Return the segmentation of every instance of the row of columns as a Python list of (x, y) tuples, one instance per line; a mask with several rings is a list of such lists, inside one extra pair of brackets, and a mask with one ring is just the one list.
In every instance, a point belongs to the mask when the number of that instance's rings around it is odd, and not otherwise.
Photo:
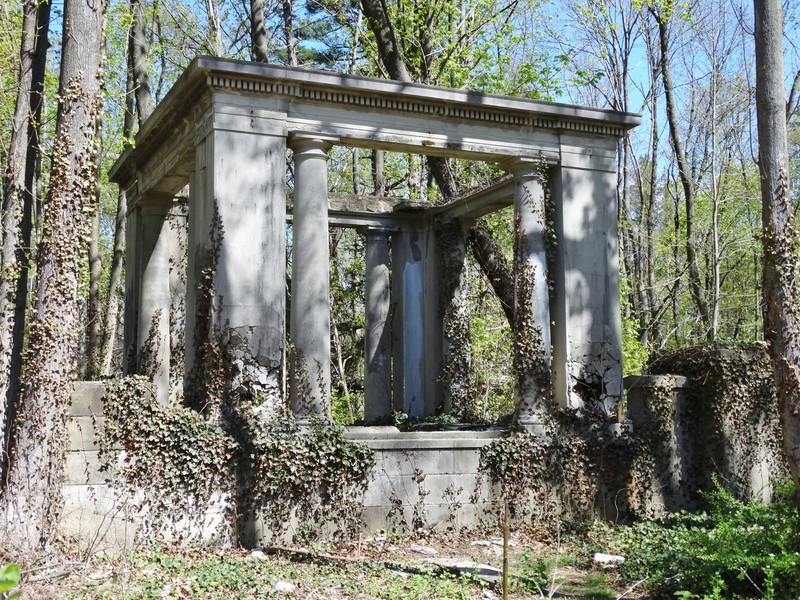
[[(327, 175), (328, 152), (337, 139), (313, 134), (295, 134), (288, 137), (294, 163), (294, 202), (290, 329), (291, 340), (289, 389), (290, 405), (299, 418), (315, 417), (330, 418), (330, 312)], [(412, 390), (409, 381), (392, 381), (391, 286), (398, 286), (404, 311), (399, 317), (408, 321), (399, 333), (402, 340), (401, 356), (394, 358), (404, 373), (395, 372), (394, 378), (422, 380), (422, 374), (414, 371), (432, 354), (421, 336), (423, 319), (436, 319), (439, 308), (423, 307), (422, 280), (431, 261), (420, 255), (416, 231), (393, 242), (389, 229), (366, 229), (365, 372), (365, 420), (369, 422), (390, 414), (395, 409), (422, 415), (419, 404), (427, 392), (418, 380)], [(128, 313), (136, 313), (135, 328), (126, 329), (126, 341), (148, 364), (137, 367), (152, 377), (159, 403), (169, 402), (170, 325), (170, 250), (168, 218), (173, 202), (171, 197), (153, 195), (137, 199), (137, 209), (129, 219), (129, 239), (138, 239), (140, 244), (129, 244), (130, 268), (128, 286)], [(516, 303), (530, 308), (532, 320), (541, 332), (545, 360), (550, 361), (550, 314), (545, 237), (544, 189), (539, 166), (518, 161), (509, 168), (515, 177), (514, 206), (515, 220), (525, 253), (518, 263), (533, 272), (533, 284), (530, 297), (516, 297)], [(219, 202), (219, 193), (194, 190), (190, 207), (190, 246), (189, 291), (196, 288), (200, 274), (196, 248), (205, 248), (202, 238), (208, 233), (209, 197)], [(546, 410), (543, 397), (532, 386), (519, 385), (517, 420), (524, 425), (538, 424)], [(224, 304), (233, 308), (219, 318), (223, 327), (237, 311), (248, 311), (247, 319), (260, 319), (258, 298), (230, 297), (253, 287), (242, 283), (226, 286)], [(199, 162), (198, 172), (193, 177), (192, 186), (213, 186), (213, 180), (199, 171), (214, 168), (213, 152), (208, 152), (205, 164)], [(187, 330), (192, 329), (197, 319), (195, 293), (190, 291), (187, 301)], [(193, 361), (194, 332), (187, 331), (187, 365)], [(244, 265), (227, 265), (240, 268), (240, 278), (259, 277)], [(220, 239), (223, 248), (217, 250), (225, 263), (228, 240)], [(260, 326), (265, 324), (233, 322), (235, 326)], [(280, 156), (280, 144), (273, 144), (275, 156)], [(401, 262), (391, 266), (393, 253)], [(273, 169), (280, 163), (273, 156)], [(392, 404), (393, 387), (397, 404)]]

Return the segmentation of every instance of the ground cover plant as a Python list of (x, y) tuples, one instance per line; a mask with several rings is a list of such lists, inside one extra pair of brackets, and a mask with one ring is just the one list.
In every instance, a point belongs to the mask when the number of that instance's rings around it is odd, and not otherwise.
[(627, 559), (621, 566), (621, 573), (632, 580), (643, 579), (655, 597), (673, 597), (713, 599), (748, 598), (770, 598), (778, 600), (800, 597), (800, 518), (792, 484), (777, 485), (774, 503), (766, 504), (738, 500), (715, 479), (715, 489), (704, 495), (710, 506), (708, 511), (697, 513), (679, 513), (657, 522), (644, 522), (618, 530), (614, 548)]
[[(313, 545), (306, 549), (274, 547), (254, 551), (234, 548), (159, 547), (141, 548), (110, 557), (98, 556), (85, 561), (62, 565), (28, 565), (21, 586), (26, 598), (66, 598), (80, 600), (162, 598), (228, 599), (232, 598), (383, 599), (472, 599), (489, 600), (502, 598), (501, 570), (504, 542), (491, 531), (435, 533), (431, 531), (419, 531), (407, 536), (390, 535), (362, 536), (339, 544)], [(609, 569), (595, 563), (583, 534), (539, 530), (515, 531), (509, 541), (509, 598), (640, 598), (639, 589), (620, 579), (615, 568)]]
[[(712, 599), (763, 598), (778, 600), (800, 598), (800, 519), (791, 484), (777, 485), (773, 504), (739, 501), (718, 481), (712, 491), (704, 495), (710, 508), (704, 512), (674, 514), (664, 519), (620, 526), (598, 521), (569, 529), (564, 525), (550, 524), (513, 532), (509, 546), (510, 598), (663, 598)], [(144, 548), (111, 558), (97, 557), (65, 571), (62, 567), (51, 569), (55, 576), (34, 588), (30, 581), (42, 580), (42, 567), (27, 567), (38, 577), (23, 576), (20, 587), (26, 597), (95, 600), (110, 598), (272, 598), (276, 597), (364, 599), (381, 598), (489, 599), (502, 597), (500, 577), (484, 579), (476, 574), (457, 575), (452, 561), (494, 566), (496, 576), (503, 562), (502, 541), (495, 531), (468, 531), (441, 533), (420, 530), (409, 535), (360, 536), (334, 545), (316, 545), (303, 550), (271, 548), (253, 551), (233, 548), (202, 549), (187, 547)], [(592, 559), (597, 551), (625, 556), (622, 564), (602, 565)]]

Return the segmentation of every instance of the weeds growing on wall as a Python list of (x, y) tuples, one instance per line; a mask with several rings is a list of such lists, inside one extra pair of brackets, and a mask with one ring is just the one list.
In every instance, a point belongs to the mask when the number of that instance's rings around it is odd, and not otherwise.
[[(215, 536), (223, 540), (242, 537), (243, 515), (255, 514), (263, 519), (268, 535), (277, 536), (285, 533), (294, 519), (297, 527), (294, 535), (311, 538), (324, 531), (327, 524), (335, 524), (335, 533), (350, 534), (360, 526), (361, 501), (374, 465), (374, 454), (364, 445), (351, 442), (344, 437), (343, 430), (326, 422), (313, 421), (302, 428), (286, 410), (275, 411), (268, 419), (259, 419), (255, 407), (239, 406), (237, 428), (221, 429), (195, 411), (181, 406), (162, 407), (155, 402), (148, 381), (141, 376), (110, 381), (105, 399), (106, 420), (100, 452), (107, 469), (118, 469), (117, 484), (136, 502), (127, 507), (135, 514), (144, 515), (142, 535), (156, 532), (180, 539), (181, 534), (191, 530), (197, 536), (205, 527), (205, 509), (217, 499), (227, 518)], [(236, 476), (242, 464), (248, 465), (246, 482)], [(247, 485), (246, 493), (237, 495), (234, 485)]]
[(551, 519), (579, 522), (588, 521), (603, 508), (603, 495), (624, 486), (619, 474), (624, 473), (625, 439), (609, 432), (607, 420), (603, 416), (567, 410), (556, 410), (548, 417), (547, 428), (551, 434), (545, 438), (524, 432), (516, 432), (482, 447), (479, 467), (480, 479), (488, 478), (499, 510), (507, 501), (513, 520), (520, 522), (541, 522)]
[(241, 452), (246, 458), (251, 470), (247, 499), (251, 504), (246, 510), (254, 510), (263, 521), (268, 531), (276, 535), (285, 532), (293, 517), (297, 524), (296, 537), (311, 541), (321, 535), (332, 537), (352, 535), (361, 527), (362, 501), (375, 464), (374, 454), (366, 445), (349, 441), (345, 438), (343, 429), (326, 421), (314, 419), (301, 426), (288, 411), (281, 410), (276, 412), (265, 422), (254, 420), (243, 424), (237, 435)]
[(687, 438), (695, 443), (692, 451), (695, 458), (690, 477), (698, 485), (690, 490), (696, 499), (698, 490), (711, 490), (713, 486), (711, 479), (712, 473), (719, 473), (736, 496), (746, 498), (752, 493), (758, 494), (761, 490), (751, 489), (751, 473), (756, 466), (767, 460), (768, 480), (780, 480), (788, 474), (781, 442), (781, 433), (771, 363), (763, 345), (753, 344), (735, 348), (692, 347), (653, 356), (648, 365), (648, 372), (655, 374), (673, 373), (687, 377), (690, 381), (687, 403), (679, 417), (688, 429)]
[(100, 456), (104, 467), (114, 475), (115, 483), (132, 502), (125, 508), (135, 514), (146, 514), (139, 535), (147, 537), (151, 532), (180, 538), (181, 531), (203, 530), (204, 511), (197, 508), (210, 506), (216, 493), (222, 501), (230, 492), (231, 466), (236, 447), (229, 438), (214, 428), (197, 412), (181, 406), (163, 407), (156, 402), (149, 381), (143, 376), (109, 380), (104, 401), (105, 422), (100, 442)]

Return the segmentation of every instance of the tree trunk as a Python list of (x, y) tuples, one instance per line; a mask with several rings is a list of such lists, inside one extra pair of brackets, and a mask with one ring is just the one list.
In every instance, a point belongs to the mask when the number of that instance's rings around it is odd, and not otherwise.
[[(150, 44), (146, 29), (146, 0), (131, 0), (131, 13), (132, 21), (129, 36), (128, 55), (129, 67), (132, 73), (135, 93), (138, 122), (140, 128), (153, 110), (154, 106), (149, 79), (149, 67), (148, 60)], [(132, 127), (125, 134), (127, 140), (133, 136)]]
[(250, 29), (252, 61), (256, 62), (269, 62), (269, 45), (266, 30), (265, 17), (263, 7), (263, 0), (251, 0), (250, 7), (251, 8), (250, 19), (251, 31)]
[(490, 233), (484, 226), (479, 224), (472, 227), (468, 233), (468, 240), (474, 256), (479, 265), (499, 299), (506, 318), (510, 324), (514, 324), (514, 284), (513, 271), (503, 255), (499, 246)]
[(36, 303), (29, 332), (25, 382), (21, 397), (21, 409), (17, 424), (18, 438), (2, 501), (3, 521), (8, 530), (5, 538), (13, 545), (30, 548), (46, 548), (51, 542), (60, 506), (66, 432), (66, 419), (70, 402), (79, 318), (77, 304), (78, 280), (91, 220), (95, 185), (96, 119), (101, 108), (103, 3), (68, 0), (64, 4), (62, 57), (59, 87), (59, 104), (52, 158), (50, 185), (37, 257), (38, 286)]
[(13, 425), (17, 410), (23, 350), (33, 212), (39, 145), (39, 135), (44, 93), (44, 84), (50, 13), (50, 2), (26, 1), (23, 7), (23, 28), (21, 38), (19, 83), (6, 171), (4, 178), (1, 272), (0, 283), (0, 482), (5, 482)]
[[(102, 273), (102, 265), (99, 248), (100, 228), (100, 216), (99, 211), (101, 186), (97, 183), (94, 187), (94, 193), (91, 225), (87, 256), (89, 265), (89, 294), (87, 308), (86, 350), (87, 362), (85, 374), (87, 380), (95, 380), (100, 374), (100, 358), (102, 347), (102, 334), (101, 325), (102, 315), (100, 290)], [(96, 115), (95, 143), (98, 149), (95, 155), (94, 173), (99, 176), (101, 165), (102, 141), (102, 109)]]
[(294, 34), (293, 11), (292, 0), (283, 0), (282, 9), (282, 13), (287, 56), (287, 64), (293, 68), (299, 65), (296, 51), (297, 41)]
[[(131, 13), (132, 23), (129, 31), (127, 60), (128, 64), (126, 83), (125, 110), (122, 135), (127, 144), (134, 134), (135, 110), (140, 127), (155, 108), (149, 83), (148, 62), (150, 39), (146, 30), (146, 0), (131, 0)], [(113, 251), (106, 304), (102, 345), (99, 363), (99, 373), (109, 377), (112, 373), (113, 354), (115, 346), (120, 299), (118, 298), (125, 250), (125, 228), (127, 209), (127, 199), (125, 191), (120, 189), (116, 208)]]
[(800, 317), (797, 303), (800, 298), (797, 287), (797, 235), (793, 224), (789, 188), (786, 113), (782, 43), (783, 23), (781, 0), (755, 0), (756, 100), (759, 144), (759, 163), (761, 179), (764, 267), (764, 332), (773, 366), (784, 445), (796, 490), (800, 496)]
[[(661, 72), (665, 95), (667, 117), (670, 139), (678, 165), (679, 178), (684, 192), (686, 223), (686, 238), (685, 243), (690, 287), (693, 299), (700, 315), (707, 337), (713, 341), (708, 303), (700, 275), (697, 260), (697, 253), (693, 234), (694, 218), (695, 186), (680, 136), (670, 65), (668, 31), (668, 18), (651, 7), (651, 12), (654, 16), (658, 25), (661, 60)], [(671, 10), (672, 3), (666, 8)]]
[[(500, 300), (511, 327), (514, 327), (513, 310), (513, 272), (490, 233), (486, 228), (468, 233), (470, 246), (482, 270)], [(375, 36), (381, 60), (391, 78), (400, 81), (411, 82), (412, 80), (402, 55), (394, 29), (388, 15), (384, 0), (363, 0), (362, 5), (369, 26)], [(427, 159), (429, 169), (446, 200), (452, 199), (458, 195), (458, 189), (448, 159), (430, 156)]]

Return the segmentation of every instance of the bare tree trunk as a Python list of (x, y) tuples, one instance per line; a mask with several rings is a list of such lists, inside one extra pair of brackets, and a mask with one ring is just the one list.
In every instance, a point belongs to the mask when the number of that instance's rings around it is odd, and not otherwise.
[[(134, 132), (134, 104), (140, 127), (155, 108), (149, 83), (148, 60), (150, 41), (146, 28), (146, 0), (131, 0), (131, 24), (128, 41), (125, 110), (122, 135), (124, 140), (131, 140)], [(102, 344), (99, 361), (99, 375), (111, 375), (119, 309), (119, 286), (121, 279), (125, 248), (125, 228), (127, 209), (127, 198), (124, 190), (119, 190), (115, 219), (114, 242), (105, 313)]]
[(479, 224), (472, 227), (468, 233), (468, 240), (474, 256), (479, 265), (499, 299), (502, 308), (509, 323), (514, 323), (514, 281), (512, 268), (505, 259), (497, 243), (487, 229)]
[[(99, 248), (100, 228), (100, 202), (101, 188), (100, 184), (95, 184), (94, 205), (88, 249), (89, 275), (89, 294), (87, 310), (86, 352), (87, 358), (86, 379), (91, 380), (96, 379), (100, 374), (100, 365), (102, 346), (102, 332), (101, 325), (102, 315), (100, 290), (102, 273), (102, 265)], [(99, 176), (101, 165), (102, 143), (102, 126), (103, 112), (101, 107), (96, 116), (95, 144), (98, 150), (95, 155), (94, 172)]]
[(390, 78), (398, 81), (413, 82), (402, 56), (394, 29), (387, 12), (384, 0), (362, 0), (362, 6), (364, 14), (375, 36), (379, 54)]
[(372, 166), (373, 192), (375, 196), (383, 196), (386, 192), (386, 183), (384, 167), (384, 150), (372, 150), (371, 154)]
[(208, 23), (213, 39), (211, 40), (213, 45), (212, 50), (212, 54), (216, 56), (220, 56), (223, 54), (222, 31), (221, 24), (220, 11), (219, 7), (215, 5), (214, 0), (207, 0), (206, 7), (208, 14)]
[(269, 62), (269, 45), (266, 32), (265, 17), (263, 7), (263, 0), (251, 0), (250, 6), (251, 8), (250, 18), (251, 28), (250, 32), (251, 36), (251, 46), (252, 60), (256, 62)]
[[(149, 81), (148, 60), (150, 44), (150, 38), (147, 34), (146, 25), (146, 0), (131, 0), (131, 13), (132, 21), (129, 35), (128, 54), (129, 68), (132, 72), (138, 119), (138, 123), (140, 127), (153, 111), (154, 104)], [(131, 138), (133, 133), (132, 128), (127, 132), (126, 140)]]
[(17, 410), (23, 352), (33, 211), (35, 202), (35, 185), (38, 161), (40, 124), (44, 95), (44, 84), (50, 13), (50, 2), (26, 1), (23, 7), (23, 28), (21, 37), (19, 82), (7, 166), (4, 178), (2, 229), (2, 246), (0, 288), (0, 489), (6, 480), (12, 430)]
[(668, 30), (668, 19), (661, 11), (672, 10), (671, 1), (666, 9), (650, 9), (658, 25), (661, 60), (661, 72), (664, 88), (668, 123), (671, 143), (677, 160), (679, 176), (684, 194), (686, 222), (686, 240), (685, 240), (690, 288), (708, 339), (713, 340), (708, 304), (699, 271), (693, 230), (694, 218), (695, 186), (688, 161), (686, 157), (680, 135), (670, 64)]
[(67, 0), (64, 6), (64, 21), (58, 112), (54, 142), (50, 185), (37, 257), (38, 286), (36, 302), (29, 334), (25, 384), (22, 391), (20, 416), (17, 420), (16, 448), (1, 506), (9, 544), (30, 548), (45, 548), (51, 543), (60, 505), (66, 431), (66, 418), (70, 403), (79, 316), (77, 297), (79, 272), (85, 253), (85, 240), (90, 226), (95, 184), (96, 118), (102, 106), (102, 39), (104, 3)]
[(299, 65), (296, 52), (297, 40), (294, 35), (293, 10), (292, 0), (283, 0), (282, 9), (282, 14), (284, 25), (284, 32), (287, 54), (287, 65), (294, 67)]
[(781, 0), (754, 0), (756, 67), (756, 101), (759, 143), (759, 163), (761, 179), (764, 267), (764, 332), (773, 366), (784, 445), (796, 490), (800, 497), (800, 318), (798, 314), (797, 261), (797, 234), (793, 224), (789, 187), (786, 112), (782, 42), (783, 24)]
[[(86, 380), (96, 379), (99, 374), (100, 366), (100, 356), (102, 341), (101, 318), (101, 299), (100, 288), (102, 272), (102, 266), (99, 248), (100, 225), (99, 204), (100, 186), (96, 186), (94, 203), (96, 208), (92, 218), (88, 249), (89, 275), (89, 293), (87, 309), (86, 349), (87, 361), (85, 375)], [(100, 155), (98, 152), (97, 157), (98, 163), (97, 167), (99, 173), (99, 159)], [(98, 127), (98, 140), (100, 136), (101, 127)]]

